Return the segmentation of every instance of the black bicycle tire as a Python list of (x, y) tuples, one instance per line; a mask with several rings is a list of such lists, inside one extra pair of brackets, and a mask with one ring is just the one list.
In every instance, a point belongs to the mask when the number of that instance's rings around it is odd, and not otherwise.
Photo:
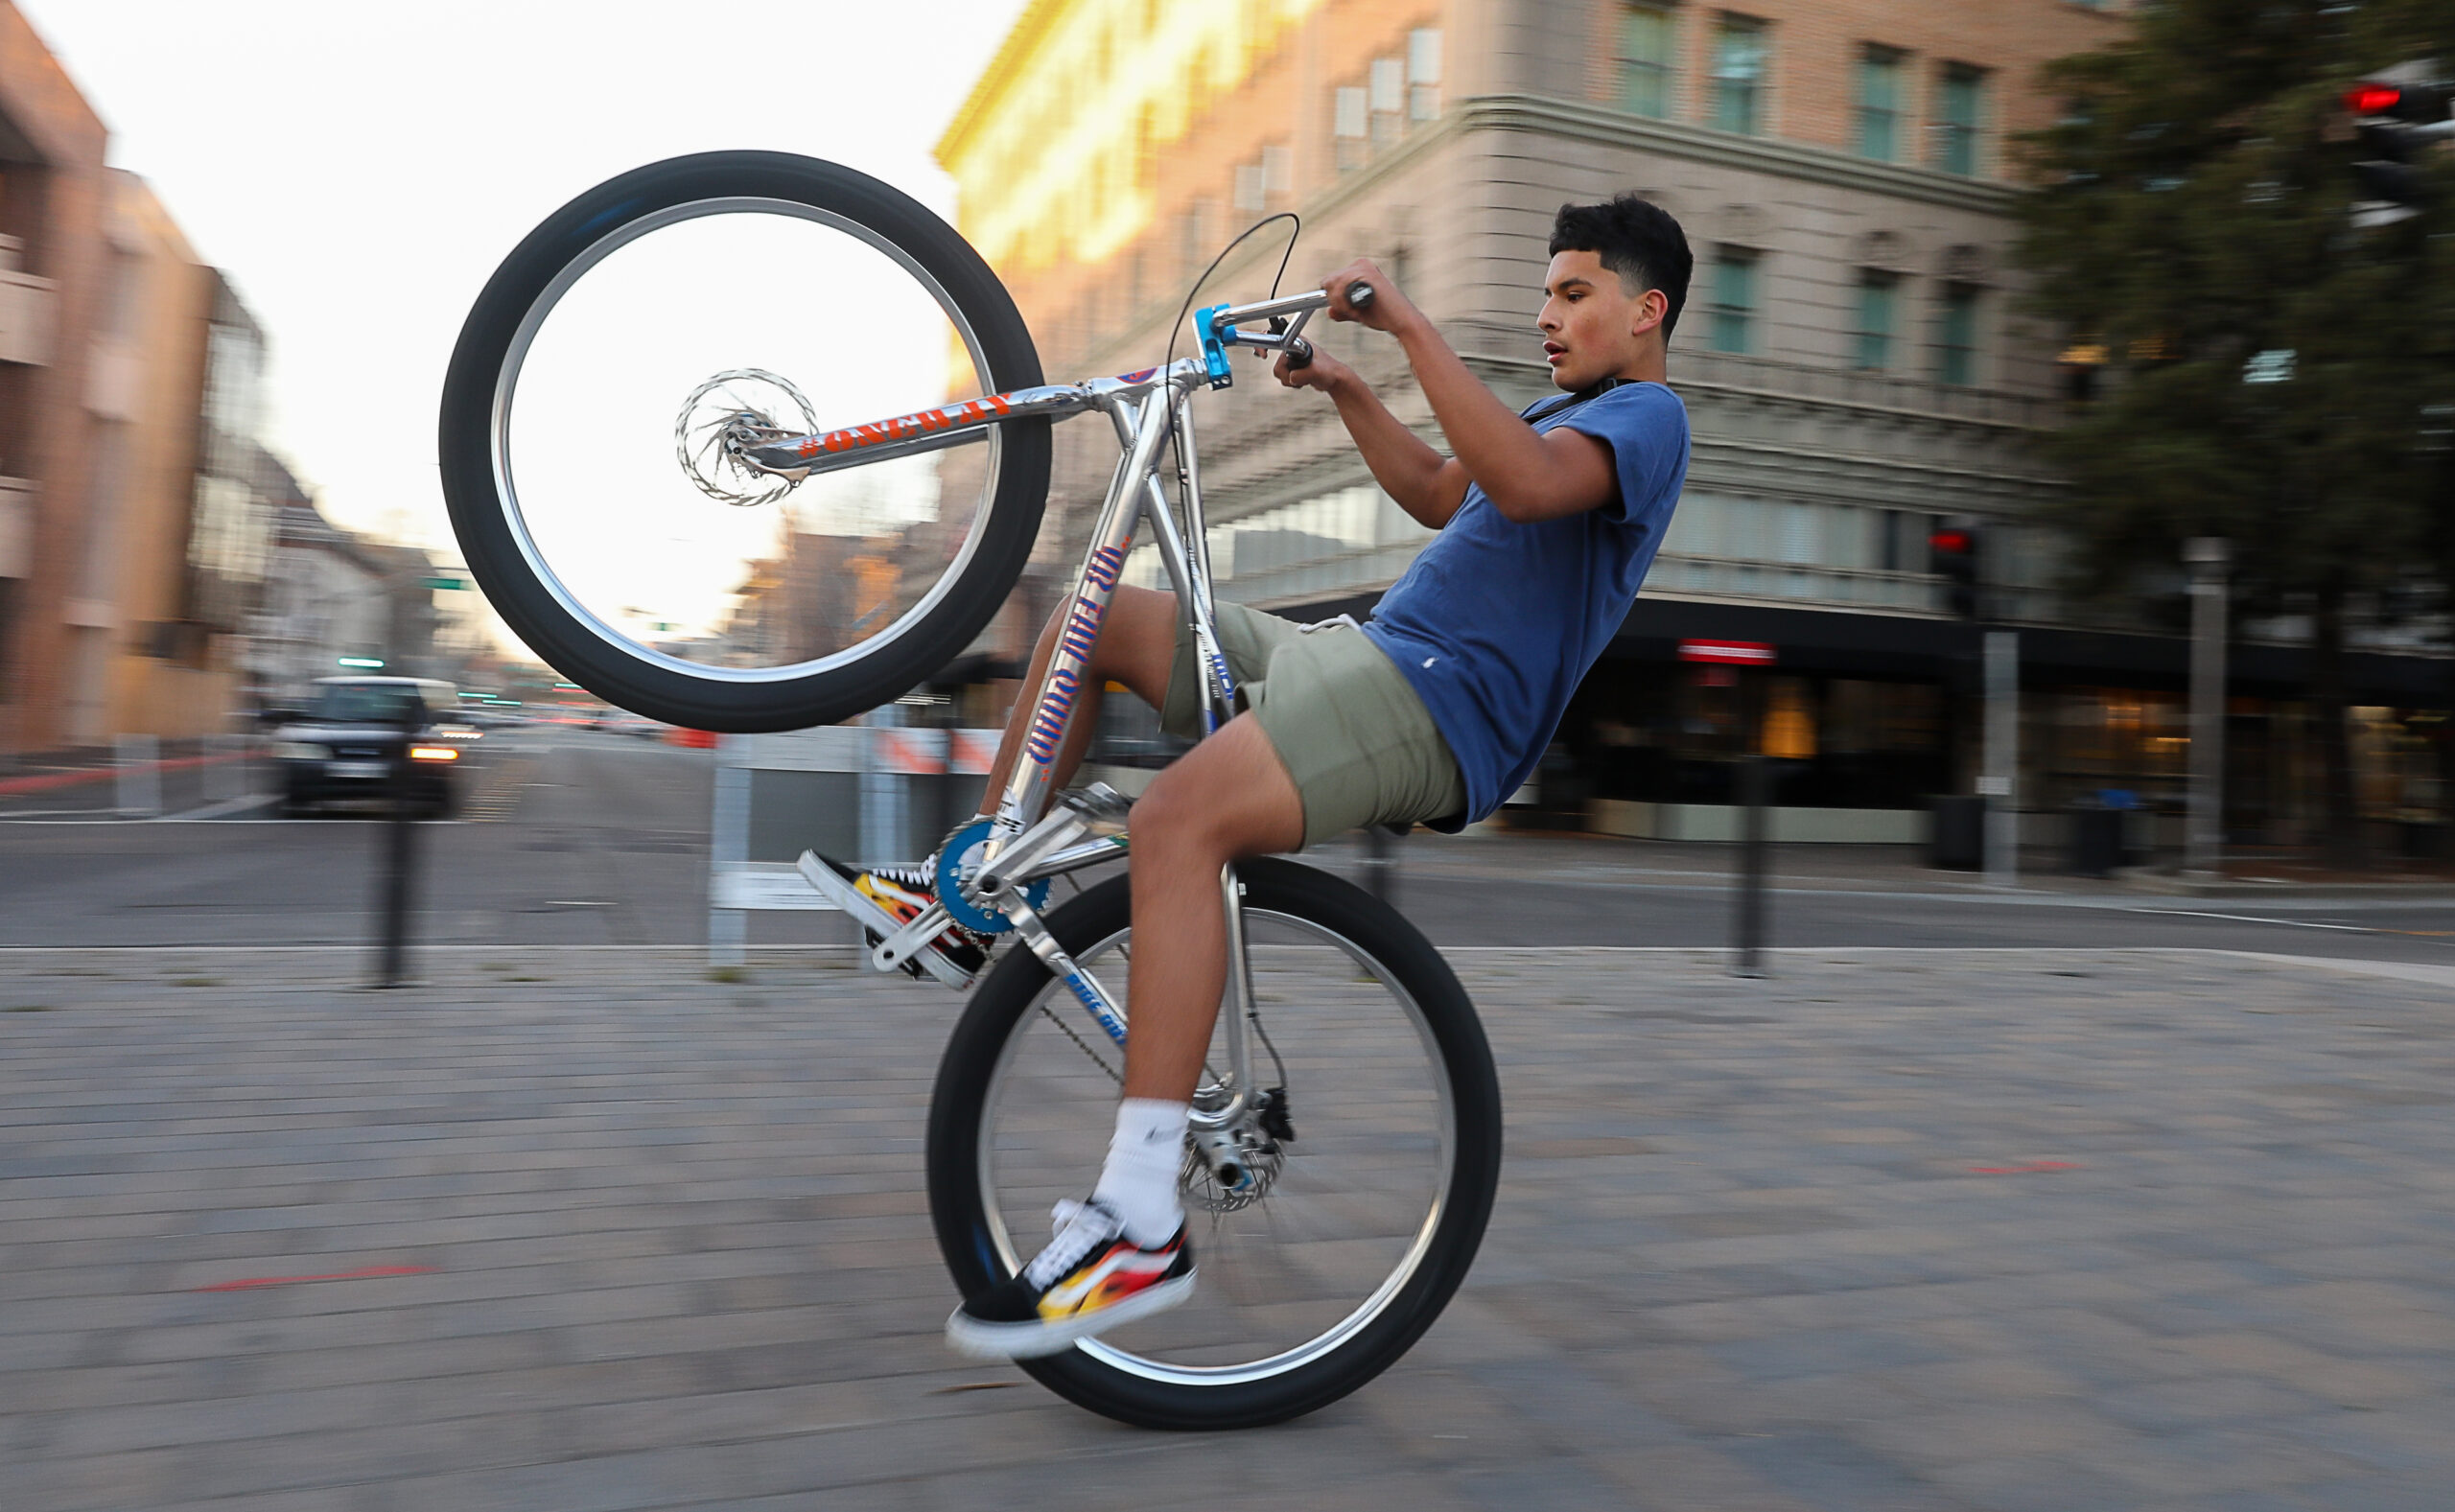
[[(1134, 1426), (1161, 1430), (1203, 1431), (1263, 1427), (1318, 1410), (1366, 1384), (1396, 1361), (1437, 1319), (1472, 1266), (1496, 1192), (1503, 1139), (1499, 1083), (1488, 1044), (1467, 993), (1436, 949), (1402, 915), (1366, 892), (1314, 868), (1265, 857), (1237, 864), (1249, 907), (1310, 919), (1361, 947), (1391, 974), (1421, 1009), (1450, 1079), (1455, 1111), (1455, 1162), (1444, 1210), (1422, 1265), (1385, 1312), (1335, 1352), (1283, 1374), (1256, 1382), (1204, 1387), (1149, 1381), (1077, 1351), (1017, 1362), (1029, 1375), (1077, 1406)], [(959, 1293), (970, 1296), (1003, 1279), (979, 1182), (976, 1143), (990, 1082), (1006, 1041), (1052, 976), (1029, 950), (1008, 952), (979, 986), (945, 1049), (932, 1092), (926, 1141), (929, 1202), (938, 1244)], [(1049, 930), (1069, 953), (1083, 951), (1130, 924), (1128, 878), (1119, 876), (1087, 890), (1046, 917)]]
[(1003, 422), (997, 481), (982, 507), (978, 545), (947, 591), (918, 621), (869, 655), (796, 677), (750, 683), (702, 678), (644, 660), (597, 636), (554, 598), (519, 549), (493, 471), (493, 393), (516, 333), (540, 294), (570, 263), (620, 224), (693, 200), (751, 196), (806, 204), (854, 221), (897, 246), (935, 277), (979, 337), (993, 392), (1040, 384), (1043, 375), (1028, 328), (998, 277), (951, 226), (899, 189), (841, 165), (779, 151), (734, 151), (694, 154), (649, 164), (597, 185), (554, 212), (513, 249), (484, 287), (464, 323), (443, 384), (437, 449), (447, 510), (475, 580), (515, 634), (558, 672), (611, 704), (671, 725), (728, 733), (782, 731), (834, 723), (900, 696), (953, 660), (987, 627), (1025, 568), (1044, 509), (1052, 452), (1046, 418)]

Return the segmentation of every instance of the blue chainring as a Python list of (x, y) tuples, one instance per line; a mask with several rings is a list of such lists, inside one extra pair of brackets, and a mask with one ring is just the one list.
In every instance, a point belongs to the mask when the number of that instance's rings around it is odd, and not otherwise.
[[(983, 817), (952, 832), (939, 849), (934, 879), (937, 897), (956, 923), (978, 934), (993, 935), (1011, 929), (1012, 921), (1000, 913), (985, 913), (964, 896), (956, 878), (966, 857), (987, 837), (994, 822)], [(1023, 896), (1035, 911), (1043, 907), (1050, 889), (1050, 880), (1043, 878), (1023, 889)]]

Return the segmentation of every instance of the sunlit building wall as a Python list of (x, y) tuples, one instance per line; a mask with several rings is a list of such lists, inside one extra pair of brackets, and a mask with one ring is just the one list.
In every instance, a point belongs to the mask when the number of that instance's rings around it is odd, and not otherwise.
[(99, 120), (14, 6), (0, 5), (0, 755), (98, 745), (124, 732), (180, 736), (221, 732), (243, 696), (236, 646), (260, 588), (271, 523), (256, 436), (263, 339), (218, 274), (196, 257), (166, 210), (139, 177), (105, 167), (106, 135)]
[(75, 641), (72, 600), (84, 561), (81, 520), (96, 460), (86, 392), (95, 306), (105, 264), (104, 221), (109, 198), (104, 126), (15, 8), (0, 5), (0, 753), (47, 749), (63, 741)]
[(197, 255), (145, 181), (114, 169), (110, 213), (105, 222), (106, 263), (95, 330), (87, 406), (95, 427), (97, 455), (82, 520), (82, 547), (69, 685), (68, 744), (95, 745), (121, 732), (187, 737), (224, 731), (242, 694), (230, 646), (202, 640), (184, 628), (188, 595), (186, 547), (192, 517), (209, 313), (219, 278)]

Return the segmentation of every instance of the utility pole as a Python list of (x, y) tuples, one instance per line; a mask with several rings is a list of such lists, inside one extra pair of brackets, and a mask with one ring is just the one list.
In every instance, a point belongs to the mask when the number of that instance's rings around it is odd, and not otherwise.
[(2224, 538), (2199, 537), (2187, 541), (2183, 554), (2191, 571), (2192, 625), (2188, 810), (2186, 828), (2185, 868), (2186, 874), (2210, 878), (2219, 872), (2224, 841), (2223, 821), (2224, 726), (2226, 699), (2229, 542)]
[(1988, 886), (2016, 889), (2019, 877), (2018, 742), (2019, 661), (2018, 633), (2009, 631), (1988, 631), (1984, 639), (1985, 705), (1983, 772), (1978, 788), (1985, 801), (1985, 866)]

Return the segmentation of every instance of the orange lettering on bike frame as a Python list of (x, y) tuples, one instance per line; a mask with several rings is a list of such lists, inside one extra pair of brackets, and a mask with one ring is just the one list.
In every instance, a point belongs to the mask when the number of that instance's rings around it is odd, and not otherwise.
[(1011, 411), (1012, 403), (1001, 395), (992, 395), (955, 405), (825, 433), (800, 442), (796, 450), (803, 458), (842, 452), (909, 438)]

